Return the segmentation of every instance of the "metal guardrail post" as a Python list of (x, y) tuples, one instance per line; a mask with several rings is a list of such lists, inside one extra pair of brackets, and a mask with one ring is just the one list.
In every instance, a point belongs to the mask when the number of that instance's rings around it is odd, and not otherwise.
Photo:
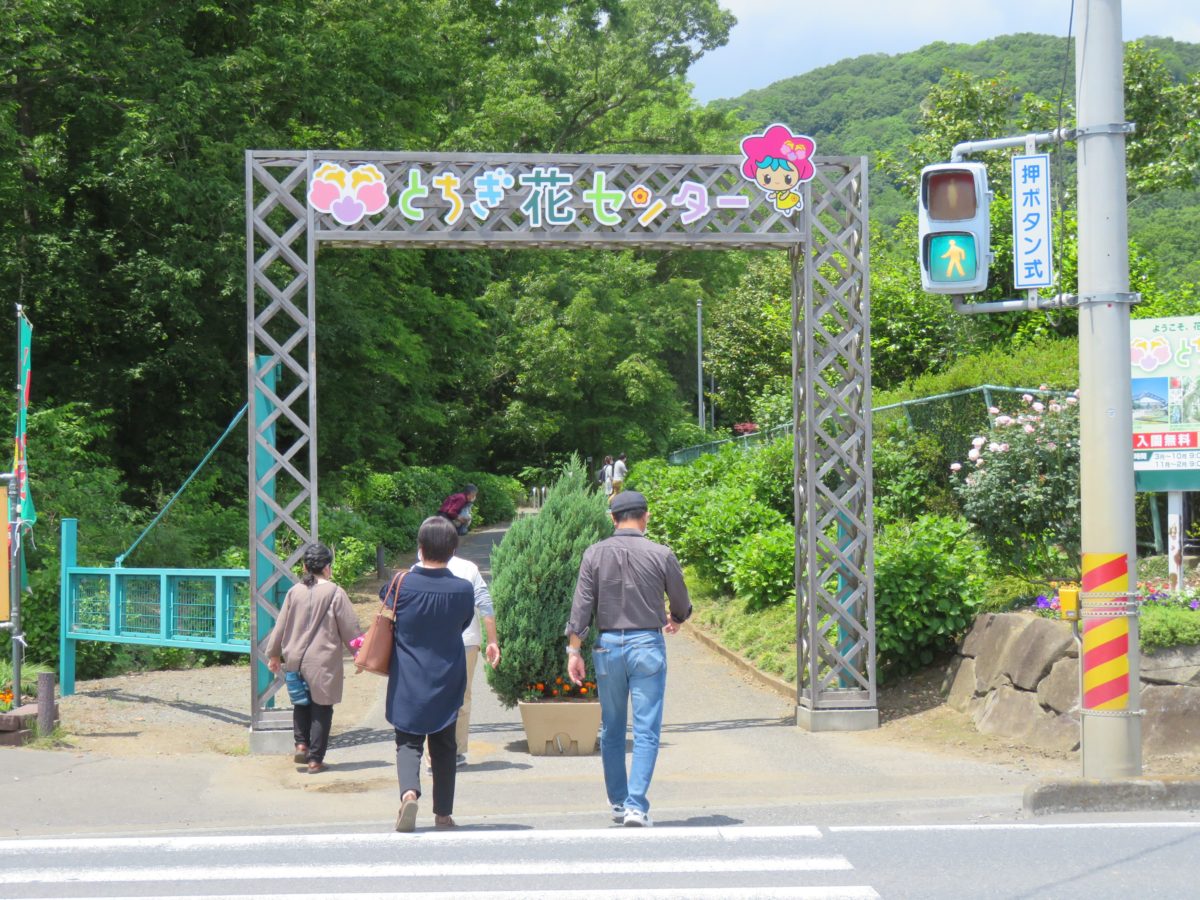
[(69, 635), (72, 621), (71, 614), (71, 597), (72, 587), (70, 577), (70, 569), (77, 565), (78, 527), (78, 519), (63, 518), (60, 530), (61, 539), (60, 548), (60, 599), (59, 678), (62, 696), (69, 696), (75, 693), (76, 643)]

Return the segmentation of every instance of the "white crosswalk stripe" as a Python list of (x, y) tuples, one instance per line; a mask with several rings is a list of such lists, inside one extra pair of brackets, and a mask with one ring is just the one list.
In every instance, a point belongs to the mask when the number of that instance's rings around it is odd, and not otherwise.
[(0, 840), (0, 896), (22, 893), (39, 898), (146, 896), (314, 898), (428, 897), (571, 898), (738, 900), (745, 898), (879, 898), (872, 886), (851, 883), (854, 867), (844, 856), (823, 850), (825, 835), (816, 827), (743, 827), (574, 830), (468, 830), (411, 834), (239, 835), (82, 839)]
[[(880, 896), (874, 889), (864, 886), (809, 886), (744, 889), (734, 888), (707, 889), (703, 888), (610, 890), (514, 891), (492, 891), (466, 892), (462, 891), (403, 893), (404, 900), (453, 900), (476, 897), (486, 900), (879, 900)], [(396, 900), (397, 892), (380, 893), (321, 893), (320, 900)], [(189, 894), (187, 900), (245, 900), (245, 894)], [(300, 894), (271, 894), (271, 900), (314, 900), (314, 893)], [(105, 900), (147, 900), (144, 895), (124, 897), (106, 897)]]

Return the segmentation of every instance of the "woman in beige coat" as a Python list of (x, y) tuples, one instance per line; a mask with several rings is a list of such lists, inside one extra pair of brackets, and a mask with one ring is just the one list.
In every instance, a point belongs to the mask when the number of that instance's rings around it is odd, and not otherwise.
[(305, 574), (301, 582), (289, 590), (267, 645), (268, 666), (272, 672), (299, 672), (307, 684), (310, 702), (293, 706), (295, 762), (307, 764), (308, 774), (316, 774), (327, 768), (324, 762), (332, 719), (333, 706), (341, 700), (343, 688), (343, 646), (350, 650), (350, 642), (361, 634), (358, 621), (344, 590), (331, 581), (332, 551), (320, 543), (309, 545), (304, 555)]

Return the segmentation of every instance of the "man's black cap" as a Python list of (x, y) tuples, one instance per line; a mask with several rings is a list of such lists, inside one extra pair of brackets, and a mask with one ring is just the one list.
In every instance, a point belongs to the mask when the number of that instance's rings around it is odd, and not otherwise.
[(648, 504), (644, 494), (629, 489), (614, 496), (609, 505), (610, 513), (617, 514), (648, 510)]

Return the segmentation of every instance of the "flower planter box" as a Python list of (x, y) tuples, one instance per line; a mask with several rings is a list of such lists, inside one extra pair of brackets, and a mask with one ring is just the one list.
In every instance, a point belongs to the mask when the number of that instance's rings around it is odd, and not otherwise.
[(597, 752), (597, 739), (601, 721), (600, 702), (556, 702), (552, 701), (532, 702), (520, 701), (518, 705), (526, 734), (529, 752), (533, 755), (590, 755)]

